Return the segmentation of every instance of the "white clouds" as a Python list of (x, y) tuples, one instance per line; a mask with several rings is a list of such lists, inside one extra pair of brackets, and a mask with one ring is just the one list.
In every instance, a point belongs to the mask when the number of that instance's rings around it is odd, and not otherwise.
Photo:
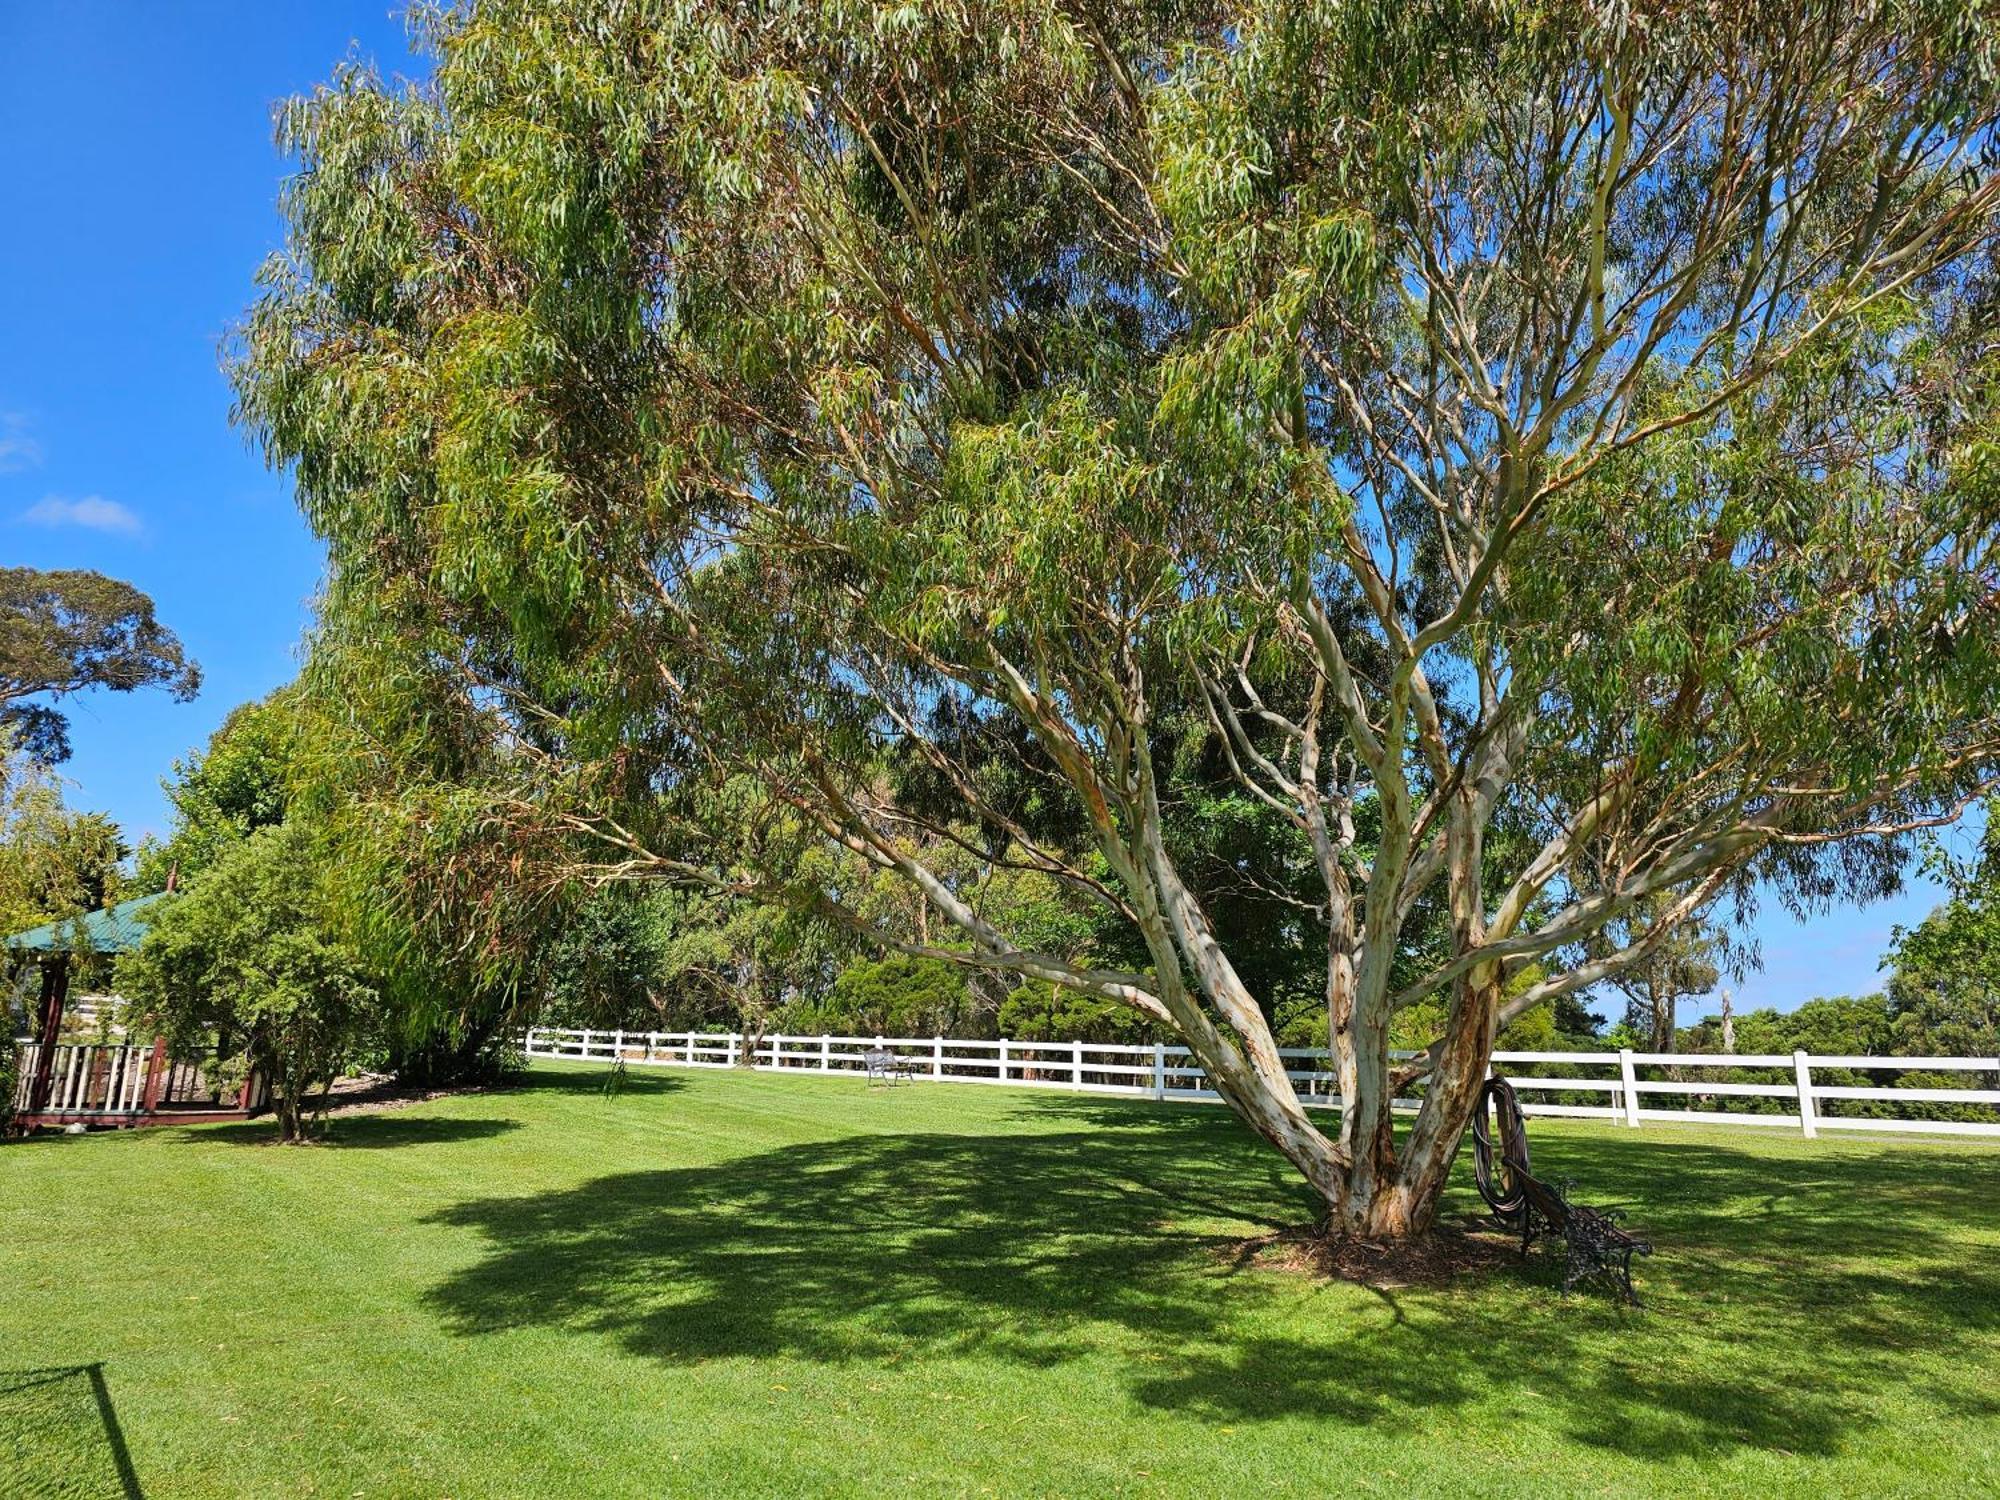
[(0, 412), (0, 473), (8, 473), (38, 466), (43, 456), (41, 446), (30, 433), (26, 416), (17, 412)]
[[(146, 528), (138, 514), (123, 504), (94, 494), (75, 498), (50, 493), (17, 515), (15, 521), (48, 529), (76, 528), (122, 538), (141, 538)], [(0, 476), (40, 466), (45, 455), (25, 413), (0, 410)]]
[(23, 512), (20, 519), (30, 524), (51, 528), (78, 527), (116, 536), (135, 537), (143, 532), (143, 523), (135, 513), (120, 503), (97, 496), (88, 496), (72, 500), (51, 494)]

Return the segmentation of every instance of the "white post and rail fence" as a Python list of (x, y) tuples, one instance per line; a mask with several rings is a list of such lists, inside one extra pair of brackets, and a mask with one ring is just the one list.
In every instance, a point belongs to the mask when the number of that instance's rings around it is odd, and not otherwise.
[[(1810, 1138), (1823, 1131), (1868, 1130), (2000, 1137), (2000, 1057), (1907, 1057), (1788, 1054), (1663, 1054), (1635, 1052), (1500, 1051), (1492, 1062), (1514, 1084), (1527, 1114), (1603, 1119), (1635, 1128), (1654, 1122), (1794, 1127)], [(530, 1059), (618, 1061), (644, 1066), (718, 1068), (737, 1066), (751, 1045), (750, 1065), (759, 1070), (824, 1074), (864, 1072), (867, 1052), (890, 1051), (919, 1077), (947, 1083), (998, 1084), (1189, 1102), (1219, 1100), (1188, 1048), (1173, 1045), (983, 1039), (768, 1035), (751, 1043), (742, 1033), (536, 1028), (527, 1031), (522, 1049)], [(1289, 1074), (1308, 1107), (1337, 1108), (1340, 1104), (1328, 1053), (1317, 1049), (1284, 1049)]]

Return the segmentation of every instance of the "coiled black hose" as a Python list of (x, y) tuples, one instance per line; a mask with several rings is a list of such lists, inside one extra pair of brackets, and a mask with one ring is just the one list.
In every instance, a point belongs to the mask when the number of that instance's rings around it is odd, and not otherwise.
[[(1485, 1082), (1472, 1123), (1476, 1183), (1481, 1194), (1496, 1216), (1504, 1222), (1517, 1222), (1527, 1206), (1526, 1195), (1518, 1180), (1530, 1171), (1528, 1144), (1523, 1115), (1515, 1092), (1505, 1079), (1494, 1077)], [(1499, 1150), (1495, 1156), (1496, 1137)]]

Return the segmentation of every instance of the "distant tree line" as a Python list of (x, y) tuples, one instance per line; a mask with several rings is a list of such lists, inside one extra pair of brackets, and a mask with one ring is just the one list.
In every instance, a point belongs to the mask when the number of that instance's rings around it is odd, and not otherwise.
[[(502, 885), (472, 900), (453, 853), (448, 781), (406, 782), (329, 694), (324, 656), (301, 682), (233, 711), (204, 748), (176, 762), (167, 781), (172, 827), (131, 854), (108, 818), (68, 811), (49, 768), (17, 748), (8, 759), (0, 822), (0, 888), (11, 929), (173, 887), (176, 896), (153, 914), (157, 933), (114, 977), (135, 1004), (134, 1025), (154, 1024), (182, 1048), (220, 1045), (238, 1070), (256, 1065), (271, 1079), (287, 1135), (310, 1134), (315, 1100), (343, 1070), (377, 1069), (418, 1085), (495, 1076), (512, 1032), (529, 1023), (598, 1028), (1013, 1038), (1028, 1041), (1148, 1042), (1173, 1038), (1128, 1007), (1050, 981), (882, 947), (827, 915), (655, 882), (584, 882), (532, 892)], [(1523, 1014), (1500, 1040), (1502, 1048), (1900, 1055), (2000, 1055), (2000, 839), (1990, 836), (1983, 858), (1953, 872), (1953, 898), (1895, 942), (1881, 994), (1816, 999), (1788, 1013), (1762, 1008), (1673, 1027), (1662, 1046), (1661, 1007), (1707, 993), (1744, 956), (1718, 920), (1683, 924), (1658, 960), (1597, 995), (1565, 995)], [(1245, 877), (1225, 902), (1247, 950), (1260, 932), (1273, 1029), (1285, 1046), (1326, 1046), (1325, 1010), (1315, 1003), (1314, 957), (1285, 892)], [(1023, 870), (986, 884), (995, 914), (1080, 963), (1115, 950), (1117, 935), (1049, 878)], [(1259, 815), (1199, 753), (1187, 756), (1181, 793), (1192, 823), (1209, 830), (1218, 888), (1226, 888), (1239, 840), (1261, 848), (1270, 831), (1244, 835)], [(820, 849), (829, 883), (854, 882), (874, 925), (918, 948), (957, 940), (906, 886)], [(1976, 1075), (1915, 1071), (1903, 1076), (1818, 1074), (1823, 1082), (1974, 1087)], [(1690, 1101), (1700, 1107), (1779, 1113), (1783, 1101), (1714, 1097)], [(1395, 1044), (1419, 1047), (1434, 1019), (1419, 1011), (1406, 1018)], [(1700, 1073), (1717, 1081), (1788, 1081), (1783, 1069)], [(478, 758), (467, 758), (458, 794), (473, 797)], [(1942, 1103), (1915, 1110), (1941, 1119), (1971, 1115)], [(1882, 1113), (1889, 1107), (1854, 1102), (1837, 1112)]]

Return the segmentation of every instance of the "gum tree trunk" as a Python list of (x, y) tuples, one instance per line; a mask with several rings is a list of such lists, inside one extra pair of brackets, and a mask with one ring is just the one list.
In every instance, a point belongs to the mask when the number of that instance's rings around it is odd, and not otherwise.
[(1419, 1237), (1433, 1228), (1438, 1204), (1486, 1077), (1501, 1004), (1499, 984), (1491, 980), (1460, 985), (1451, 1028), (1435, 1052), (1423, 1099), (1401, 1143), (1396, 1137), (1395, 1084), (1385, 1024), (1347, 1017), (1347, 1024), (1334, 1033), (1334, 1063), (1346, 1106), (1335, 1121), (1330, 1115), (1308, 1118), (1288, 1086), (1277, 1090), (1253, 1068), (1233, 1065), (1226, 1051), (1212, 1060), (1203, 1044), (1192, 1046), (1215, 1088), (1247, 1124), (1285, 1156), (1309, 1183), (1321, 1200), (1320, 1228), (1331, 1238), (1379, 1242)]

